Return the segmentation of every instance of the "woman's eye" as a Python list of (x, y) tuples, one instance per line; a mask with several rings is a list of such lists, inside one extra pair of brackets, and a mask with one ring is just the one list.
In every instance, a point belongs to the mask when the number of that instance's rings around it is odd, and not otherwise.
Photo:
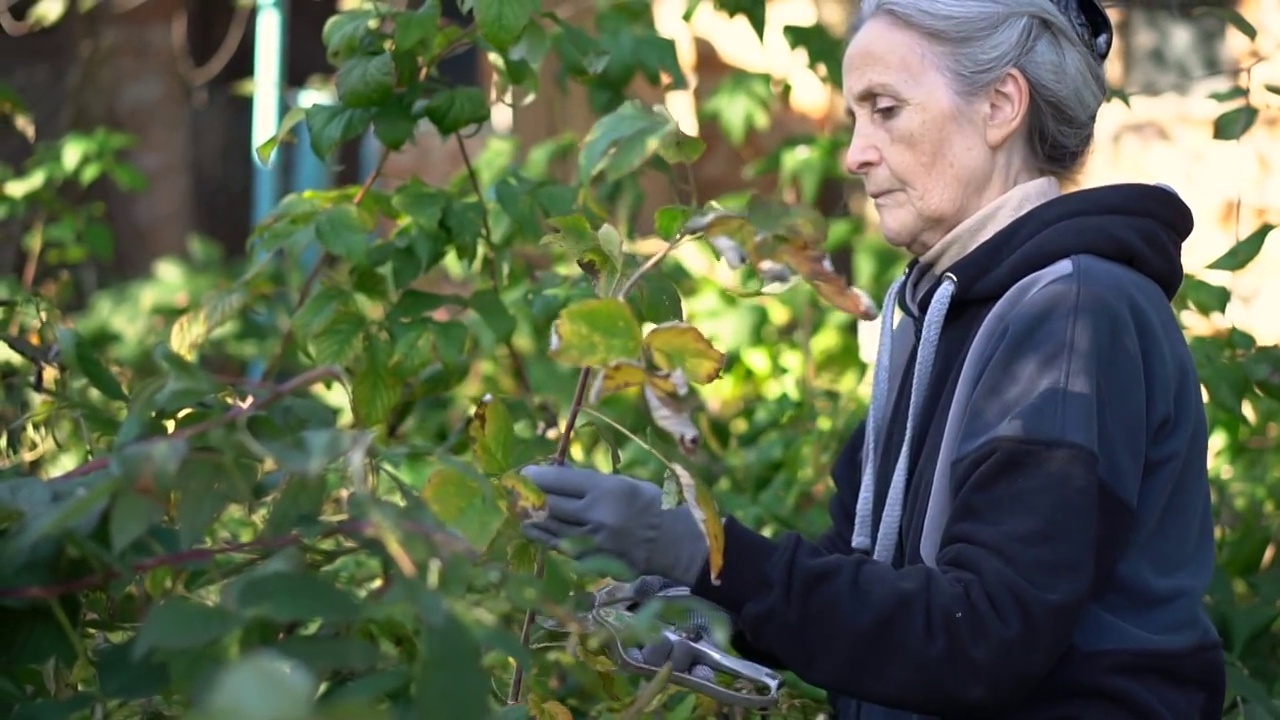
[(884, 106), (876, 107), (873, 112), (878, 117), (882, 119), (890, 119), (895, 115), (899, 108), (899, 106), (893, 105), (888, 105)]

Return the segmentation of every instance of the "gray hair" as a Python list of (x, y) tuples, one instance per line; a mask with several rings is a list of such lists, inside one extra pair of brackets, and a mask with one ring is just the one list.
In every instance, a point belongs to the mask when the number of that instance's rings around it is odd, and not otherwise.
[(1029, 83), (1028, 131), (1033, 159), (1039, 171), (1062, 179), (1077, 172), (1093, 143), (1095, 118), (1105, 98), (1106, 85), (1102, 67), (1077, 34), (1073, 21), (1054, 5), (1054, 0), (862, 0), (860, 12), (852, 30), (855, 34), (867, 20), (879, 15), (889, 16), (931, 40), (935, 57), (951, 81), (953, 91), (961, 98), (974, 98), (991, 88), (1009, 70), (1017, 68)]

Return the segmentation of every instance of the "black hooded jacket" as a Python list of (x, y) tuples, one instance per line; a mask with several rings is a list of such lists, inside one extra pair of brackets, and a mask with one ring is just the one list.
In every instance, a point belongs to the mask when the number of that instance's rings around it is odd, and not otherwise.
[[(1194, 227), (1190, 210), (1173, 192), (1156, 185), (1121, 184), (1064, 194), (1025, 213), (938, 276), (914, 260), (901, 283), (892, 352), (881, 348), (882, 402), (855, 430), (833, 468), (832, 530), (815, 541), (793, 534), (768, 539), (727, 516), (724, 565), (718, 586), (704, 574), (692, 590), (735, 616), (735, 648), (748, 657), (788, 671), (827, 691), (841, 720), (900, 720), (934, 718), (1142, 720), (1219, 719), (1225, 692), (1223, 649), (1201, 600), (1213, 573), (1214, 544), (1207, 470), (1207, 428), (1197, 373), (1170, 303), (1183, 279), (1179, 248)], [(899, 455), (910, 429), (909, 451)]]

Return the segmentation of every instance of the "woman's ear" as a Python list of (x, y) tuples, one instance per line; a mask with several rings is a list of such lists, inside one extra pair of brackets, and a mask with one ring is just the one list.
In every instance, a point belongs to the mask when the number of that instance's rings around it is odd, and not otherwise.
[(986, 120), (987, 142), (992, 149), (1002, 146), (1026, 124), (1030, 96), (1029, 85), (1024, 75), (1015, 68), (1009, 70), (991, 89), (987, 95)]

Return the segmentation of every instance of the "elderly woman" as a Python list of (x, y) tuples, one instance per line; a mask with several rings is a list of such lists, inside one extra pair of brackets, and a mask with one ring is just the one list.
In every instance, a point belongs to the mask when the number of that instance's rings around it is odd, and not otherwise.
[(1169, 302), (1181, 284), (1180, 246), (1193, 228), (1189, 208), (1160, 185), (1125, 184), (1061, 193), (1059, 184), (1083, 163), (1105, 90), (1102, 65), (1110, 46), (1111, 25), (1095, 0), (866, 0), (844, 59), (844, 95), (855, 126), (846, 161), (874, 202), (885, 239), (915, 256), (887, 296), (870, 410), (834, 464), (833, 528), (817, 541), (792, 534), (768, 539), (727, 516), (725, 561), (719, 585), (710, 582), (700, 530), (685, 507), (663, 510), (657, 484), (572, 467), (532, 466), (523, 471), (548, 493), (550, 518), (526, 525), (527, 535), (555, 547), (579, 537), (643, 575), (663, 576), (722, 608), (734, 619), (736, 649), (828, 691), (838, 718), (1087, 718), (1091, 720), (1220, 719), (1224, 696), (1224, 661), (1219, 639), (1201, 601), (1213, 569), (1214, 544), (1206, 466), (1206, 425), (1196, 370)]

